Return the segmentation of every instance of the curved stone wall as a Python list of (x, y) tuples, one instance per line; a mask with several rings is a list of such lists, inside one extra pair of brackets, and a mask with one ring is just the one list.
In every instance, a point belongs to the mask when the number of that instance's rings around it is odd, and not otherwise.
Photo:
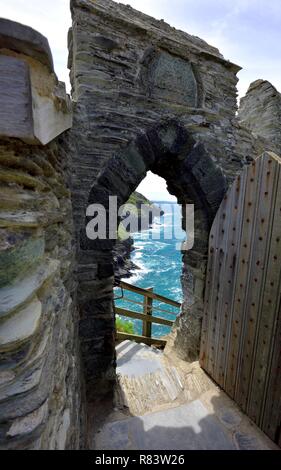
[(80, 444), (80, 419), (82, 422), (80, 361), (78, 343), (78, 323), (76, 303), (76, 286), (73, 274), (75, 260), (73, 236), (73, 222), (69, 183), (70, 163), (69, 150), (58, 135), (71, 124), (70, 102), (66, 94), (57, 96), (58, 89), (63, 90), (53, 71), (52, 59), (47, 40), (38, 33), (25, 26), (1, 18), (0, 26), (0, 261), (0, 449), (53, 449), (78, 448)]

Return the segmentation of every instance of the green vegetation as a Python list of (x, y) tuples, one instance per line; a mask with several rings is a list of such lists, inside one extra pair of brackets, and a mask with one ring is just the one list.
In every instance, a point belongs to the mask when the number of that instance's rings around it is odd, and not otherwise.
[[(124, 213), (125, 215), (127, 211), (128, 211), (137, 218), (141, 218), (141, 205), (146, 205), (151, 207), (152, 209), (153, 205), (154, 204), (150, 201), (144, 196), (142, 194), (135, 191), (136, 192), (133, 192), (128, 200), (124, 206), (123, 214)], [(119, 225), (118, 230), (118, 239), (121, 240), (128, 238), (128, 234), (125, 229), (122, 223), (122, 221)]]
[[(126, 211), (130, 209), (131, 213), (135, 214), (136, 217), (141, 215), (141, 205), (145, 205), (148, 206), (153, 207), (153, 203), (150, 201), (144, 196), (142, 194), (135, 191), (131, 195), (124, 207), (124, 211), (122, 212), (126, 213)], [(134, 208), (132, 207), (126, 207), (129, 205), (134, 206)]]
[(121, 332), (129, 334), (135, 334), (134, 325), (132, 321), (125, 320), (121, 319), (121, 317), (117, 315), (116, 318), (116, 330), (119, 332)]
[(136, 205), (138, 207), (142, 204), (149, 205), (153, 205), (151, 201), (150, 201), (144, 196), (142, 194), (135, 191), (136, 192), (132, 193), (127, 203)]

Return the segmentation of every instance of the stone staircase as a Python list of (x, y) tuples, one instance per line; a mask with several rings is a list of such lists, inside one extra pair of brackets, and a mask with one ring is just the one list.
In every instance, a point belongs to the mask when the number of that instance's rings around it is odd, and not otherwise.
[(98, 431), (93, 437), (92, 447), (96, 449), (111, 450), (234, 450), (258, 449), (263, 450), (277, 448), (237, 407), (231, 399), (227, 397), (223, 391), (217, 387), (199, 366), (197, 362), (190, 364), (184, 362), (174, 357), (169, 353), (169, 357), (161, 351), (142, 344), (138, 344), (128, 340), (119, 344), (116, 349), (117, 355), (117, 363), (118, 385), (115, 396), (115, 407), (100, 424)]

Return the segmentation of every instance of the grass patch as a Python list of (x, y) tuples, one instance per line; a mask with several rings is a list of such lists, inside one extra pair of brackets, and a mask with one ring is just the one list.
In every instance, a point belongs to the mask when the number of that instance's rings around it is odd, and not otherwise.
[(121, 319), (121, 317), (117, 315), (116, 318), (116, 330), (119, 332), (130, 334), (135, 334), (135, 331), (133, 322), (131, 321)]

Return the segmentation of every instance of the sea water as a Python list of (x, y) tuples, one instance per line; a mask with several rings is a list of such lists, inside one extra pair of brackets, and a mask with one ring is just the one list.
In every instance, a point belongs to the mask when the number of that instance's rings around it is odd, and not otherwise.
[[(154, 222), (150, 229), (133, 234), (134, 244), (135, 249), (131, 255), (131, 260), (141, 269), (133, 271), (132, 277), (123, 280), (129, 283), (145, 289), (153, 287), (155, 293), (165, 296), (178, 302), (182, 302), (182, 291), (180, 278), (182, 269), (182, 255), (180, 249), (182, 241), (186, 239), (186, 234), (181, 228), (182, 221), (181, 216), (181, 206), (175, 203), (154, 201), (164, 211), (164, 215), (154, 219)], [(115, 301), (116, 306), (137, 312), (143, 313), (143, 297), (132, 292), (124, 291), (123, 298)], [(153, 310), (153, 315), (163, 318), (174, 320), (180, 310), (165, 303), (153, 300), (153, 306), (165, 311), (166, 312)], [(170, 327), (161, 325), (153, 324), (152, 329), (152, 336), (159, 337), (165, 335), (170, 331)], [(134, 323), (134, 327), (136, 334), (142, 334), (142, 322), (139, 320), (133, 320), (123, 317), (122, 320), (131, 321)], [(120, 288), (115, 288), (115, 297), (121, 297), (122, 293)]]

